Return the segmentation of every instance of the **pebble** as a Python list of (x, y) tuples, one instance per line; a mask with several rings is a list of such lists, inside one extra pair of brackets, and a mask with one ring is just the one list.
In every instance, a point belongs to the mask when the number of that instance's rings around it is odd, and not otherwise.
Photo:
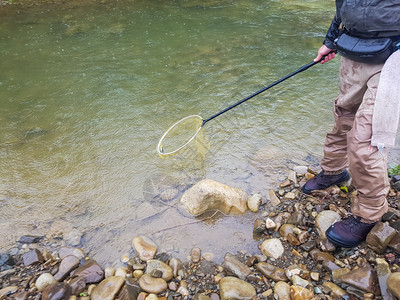
[(190, 257), (192, 261), (192, 262), (197, 263), (200, 261), (201, 257), (201, 249), (199, 247), (195, 247), (191, 249), (190, 253)]
[(149, 274), (145, 274), (139, 278), (139, 284), (140, 288), (146, 292), (151, 293), (157, 294), (162, 292), (166, 290), (168, 288), (167, 283), (164, 279), (160, 278), (155, 278), (153, 277)]
[(93, 290), (92, 294), (91, 295), (91, 300), (113, 300), (121, 288), (125, 281), (125, 278), (120, 276), (113, 276), (106, 278), (99, 283)]
[(156, 244), (149, 238), (144, 236), (138, 236), (132, 239), (132, 245), (136, 252), (143, 261), (146, 261), (150, 259), (154, 258), (158, 248)]
[(219, 283), (220, 289), (220, 296), (221, 300), (227, 300), (236, 299), (245, 300), (249, 300), (256, 296), (256, 291), (254, 287), (250, 284), (242, 280), (235, 277), (228, 276), (223, 278)]
[(269, 198), (270, 204), (274, 207), (280, 205), (281, 203), (280, 199), (278, 197), (273, 189), (270, 189), (268, 195), (269, 193)]
[(254, 194), (248, 199), (247, 204), (249, 210), (253, 212), (258, 212), (262, 202), (262, 196), (259, 194)]
[(284, 300), (291, 300), (290, 291), (290, 285), (287, 283), (283, 281), (279, 281), (275, 284), (274, 289), (274, 295), (275, 299)]
[(229, 253), (227, 253), (224, 258), (222, 265), (228, 274), (233, 275), (243, 280), (246, 279), (251, 272), (251, 270), (248, 266), (241, 262), (233, 255)]
[(42, 273), (44, 274), (40, 275), (36, 281), (36, 286), (38, 290), (39, 291), (43, 291), (46, 287), (57, 283), (57, 280), (49, 273)]
[(307, 289), (301, 286), (296, 285), (292, 285), (290, 288), (290, 299), (293, 300), (309, 300), (313, 299), (314, 295), (313, 291)]
[(78, 267), (80, 262), (78, 258), (72, 255), (67, 255), (61, 262), (58, 271), (54, 276), (55, 280), (60, 281), (64, 280), (69, 274), (70, 272)]
[(271, 257), (277, 259), (282, 256), (284, 252), (284, 248), (280, 239), (276, 238), (271, 238), (273, 239), (268, 239), (263, 242), (261, 246), (261, 249), (262, 253), (268, 257)]
[(146, 273), (150, 274), (151, 273), (154, 271), (160, 271), (161, 275), (161, 278), (167, 282), (168, 282), (174, 277), (173, 274), (173, 270), (170, 266), (163, 262), (159, 260), (155, 260), (153, 259), (147, 261)]
[(115, 272), (114, 268), (112, 267), (108, 267), (104, 269), (105, 278), (107, 278), (113, 276), (114, 276)]

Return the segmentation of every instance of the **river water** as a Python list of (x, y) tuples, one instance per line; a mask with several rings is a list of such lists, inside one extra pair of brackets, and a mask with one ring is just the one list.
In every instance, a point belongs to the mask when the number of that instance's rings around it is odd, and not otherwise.
[[(131, 240), (138, 235), (148, 235), (160, 248), (184, 260), (192, 247), (197, 245), (220, 261), (225, 253), (242, 250), (257, 252), (257, 242), (252, 235), (253, 222), (260, 214), (249, 213), (235, 217), (218, 214), (205, 220), (190, 216), (178, 206), (178, 198), (189, 186), (206, 177), (246, 190), (249, 194), (260, 193), (264, 196), (284, 178), (292, 166), (317, 163), (321, 156), (324, 136), (332, 124), (331, 109), (337, 90), (338, 61), (315, 66), (254, 98), (208, 123), (205, 128), (208, 140), (208, 149), (205, 153), (187, 152), (166, 158), (159, 157), (156, 150), (158, 140), (168, 127), (185, 116), (198, 114), (206, 118), (312, 61), (333, 16), (334, 2), (329, 0), (293, 1), (213, 0), (163, 1), (121, 1), (50, 3), (28, 7), (16, 5), (0, 6), (0, 161), (0, 227), (1, 250), (6, 251), (24, 234), (46, 235), (55, 239), (75, 229), (82, 233), (81, 245), (103, 264), (116, 260), (124, 253), (132, 253)], [(159, 198), (162, 191), (180, 191), (173, 199)]]

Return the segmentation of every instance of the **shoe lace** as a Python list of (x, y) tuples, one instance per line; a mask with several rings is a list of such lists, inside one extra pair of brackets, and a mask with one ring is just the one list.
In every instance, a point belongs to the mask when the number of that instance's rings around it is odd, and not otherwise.
[(360, 228), (361, 224), (361, 221), (357, 219), (352, 216), (347, 219), (347, 224), (352, 232), (355, 231), (356, 231)]

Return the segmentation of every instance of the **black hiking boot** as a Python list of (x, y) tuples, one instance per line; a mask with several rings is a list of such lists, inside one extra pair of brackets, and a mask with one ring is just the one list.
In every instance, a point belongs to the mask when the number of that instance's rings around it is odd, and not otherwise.
[(323, 171), (321, 172), (316, 176), (307, 181), (302, 188), (302, 191), (307, 194), (311, 194), (312, 191), (317, 190), (324, 190), (331, 186), (340, 184), (345, 182), (349, 180), (350, 179), (350, 175), (347, 170), (342, 171), (344, 172), (338, 174), (332, 175), (325, 175)]
[(373, 223), (363, 223), (360, 217), (354, 218), (356, 217), (351, 216), (344, 220), (335, 223), (328, 228), (326, 232), (327, 239), (333, 243), (337, 247), (351, 248), (355, 247), (364, 241), (370, 230), (374, 227), (377, 222)]

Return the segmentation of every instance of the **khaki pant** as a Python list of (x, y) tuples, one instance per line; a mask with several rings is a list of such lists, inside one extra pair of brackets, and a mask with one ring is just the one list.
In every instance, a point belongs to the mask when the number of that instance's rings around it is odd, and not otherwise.
[(324, 149), (324, 156), (321, 163), (321, 167), (327, 175), (341, 172), (348, 167), (352, 178), (352, 184), (358, 189), (358, 194), (352, 206), (352, 212), (354, 216), (358, 216), (369, 222), (377, 222), (388, 209), (386, 198), (390, 186), (387, 173), (387, 152), (385, 148), (381, 153), (376, 147), (370, 147), (372, 132), (372, 123), (373, 109), (381, 70), (384, 65), (373, 65), (356, 62), (342, 57), (340, 72), (340, 90), (339, 95), (335, 102), (334, 110), (335, 124), (332, 132), (327, 134)]

